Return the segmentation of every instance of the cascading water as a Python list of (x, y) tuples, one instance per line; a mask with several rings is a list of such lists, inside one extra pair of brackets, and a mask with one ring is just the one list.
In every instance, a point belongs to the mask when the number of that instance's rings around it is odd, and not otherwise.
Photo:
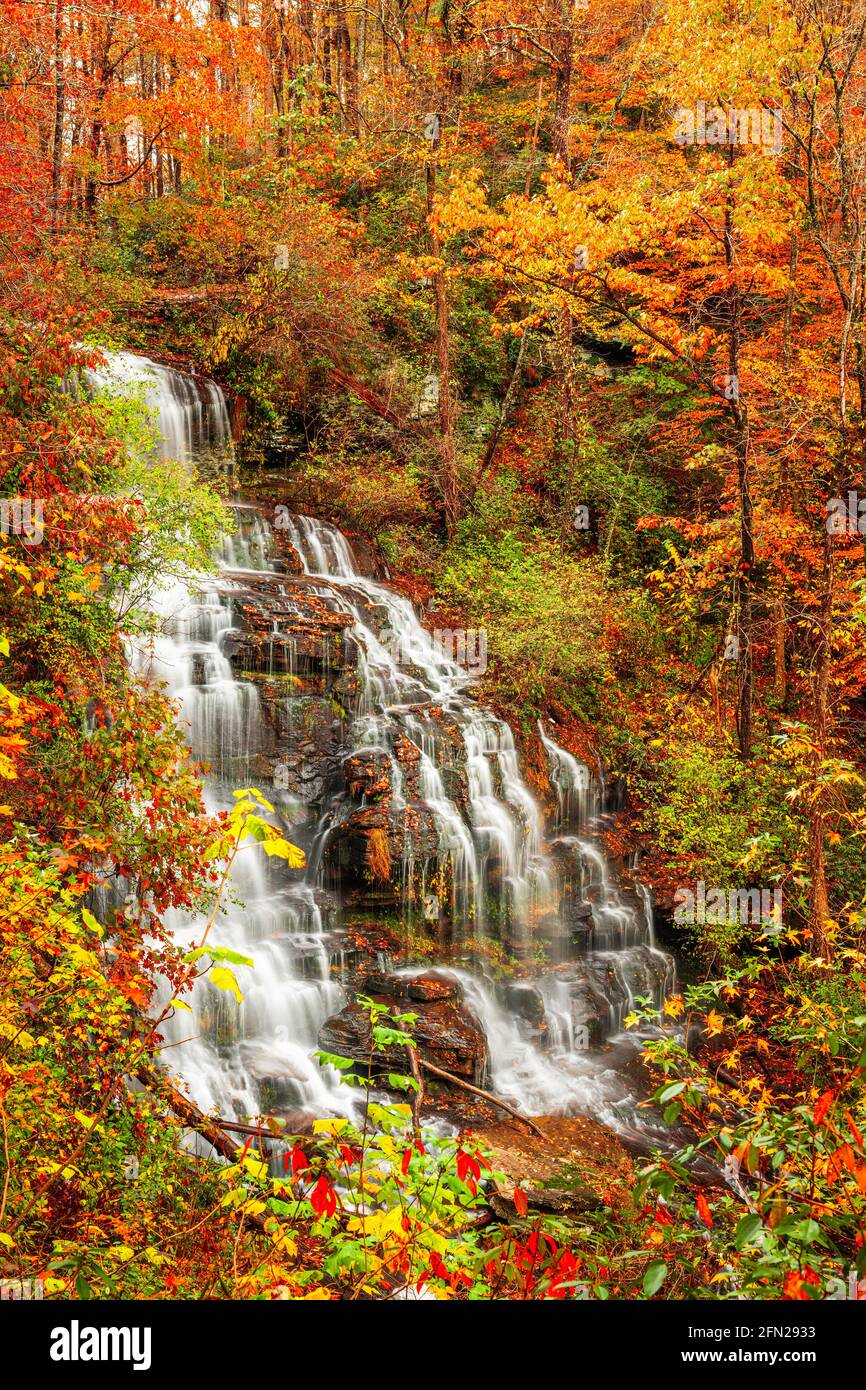
[(197, 378), (129, 352), (113, 352), (107, 355), (107, 367), (88, 369), (84, 374), (88, 389), (100, 388), (140, 400), (152, 413), (158, 452), (164, 457), (183, 461), (207, 451), (229, 450), (231, 443), (231, 427), (225, 395), (214, 381)]
[[(628, 1091), (604, 1047), (621, 1032), (623, 1018), (640, 994), (660, 1000), (674, 983), (672, 960), (653, 945), (651, 898), (618, 889), (596, 834), (604, 796), (587, 769), (540, 728), (559, 808), (550, 841), (542, 813), (522, 776), (511, 728), (470, 698), (471, 674), (423, 628), (410, 602), (364, 571), (346, 537), (332, 525), (276, 507), (272, 526), (257, 507), (236, 505), (237, 530), (222, 544), (219, 575), (157, 596), (159, 634), (134, 648), (131, 659), (144, 678), (164, 681), (177, 700), (194, 757), (210, 765), (205, 798), (213, 810), (230, 806), (234, 788), (260, 784), (267, 766), (285, 832), (307, 850), (305, 875), (242, 853), (231, 878), (232, 897), (210, 938), (254, 959), (254, 969), (237, 968), (244, 1004), (200, 981), (193, 994), (194, 1025), (173, 1019), (166, 1029), (174, 1066), (183, 1073), (198, 1105), (241, 1120), (277, 1110), (347, 1110), (353, 1096), (311, 1058), (323, 1020), (341, 1008), (339, 909), (359, 891), (361, 876), (351, 848), (358, 824), (400, 855), (389, 876), (398, 886), (395, 910), (404, 923), (444, 922), (456, 944), (492, 934), (524, 961), (544, 947), (548, 962), (505, 990), (464, 965), (453, 971), (488, 1040), (488, 1085), (528, 1113), (586, 1110), (614, 1123), (630, 1124)], [(230, 441), (228, 416), (220, 389), (122, 353), (106, 375), (142, 386), (156, 413), (163, 455), (187, 460)], [(519, 1005), (521, 990), (543, 1016), (544, 1047), (531, 1036)], [(178, 918), (172, 925), (178, 939), (192, 943), (201, 936), (202, 923)], [(282, 720), (278, 729), (263, 715), (263, 697)], [(329, 752), (317, 757), (311, 725)], [(261, 639), (254, 649), (245, 635), (253, 623)]]

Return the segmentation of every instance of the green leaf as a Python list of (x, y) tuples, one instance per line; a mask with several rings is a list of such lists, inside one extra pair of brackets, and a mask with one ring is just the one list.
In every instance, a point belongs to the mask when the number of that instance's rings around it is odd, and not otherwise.
[(417, 1082), (413, 1077), (397, 1074), (388, 1074), (388, 1083), (392, 1088), (400, 1090), (414, 1090), (417, 1092), (419, 1088)]
[(253, 967), (254, 963), (253, 959), (225, 947), (215, 946), (208, 946), (205, 951), (216, 962), (225, 962), (230, 964)]
[(763, 1226), (762, 1218), (758, 1215), (751, 1214), (742, 1218), (735, 1229), (734, 1242), (736, 1250), (741, 1250), (747, 1245), (754, 1243)]
[(662, 1261), (653, 1261), (645, 1272), (643, 1279), (643, 1289), (646, 1296), (651, 1297), (657, 1293), (664, 1283), (668, 1272), (666, 1263)]
[(351, 1068), (355, 1063), (354, 1059), (322, 1051), (317, 1051), (314, 1055), (321, 1065), (331, 1065), (340, 1070), (345, 1070)]

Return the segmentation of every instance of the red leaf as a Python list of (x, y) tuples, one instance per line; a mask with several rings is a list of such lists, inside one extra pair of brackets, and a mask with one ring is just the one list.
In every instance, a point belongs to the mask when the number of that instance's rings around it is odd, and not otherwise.
[(315, 1213), (320, 1216), (332, 1217), (335, 1213), (337, 1208), (336, 1194), (324, 1175), (320, 1176), (310, 1197), (310, 1202)]
[(785, 1279), (783, 1289), (783, 1299), (791, 1301), (809, 1301), (809, 1295), (805, 1290), (806, 1284), (817, 1285), (821, 1282), (812, 1267), (806, 1266), (802, 1274), (797, 1271), (789, 1271)]
[(832, 1090), (826, 1090), (820, 1097), (815, 1107), (813, 1118), (816, 1126), (822, 1125), (835, 1099), (835, 1092)]
[(475, 1180), (480, 1179), (480, 1166), (474, 1158), (461, 1149), (459, 1149), (456, 1157), (458, 1178), (462, 1181), (466, 1182), (468, 1177)]
[(520, 1215), (525, 1216), (528, 1211), (528, 1202), (525, 1192), (517, 1186), (514, 1190), (513, 1197), (515, 1208)]
[(708, 1202), (703, 1194), (698, 1194), (696, 1201), (697, 1212), (701, 1219), (708, 1229), (712, 1228), (713, 1223), (711, 1211)]
[(291, 1164), (293, 1176), (310, 1167), (309, 1161), (303, 1150), (295, 1146), (291, 1152)]
[(403, 1153), (401, 1165), (401, 1169), (404, 1176), (407, 1174), (412, 1156), (412, 1148), (408, 1147)]

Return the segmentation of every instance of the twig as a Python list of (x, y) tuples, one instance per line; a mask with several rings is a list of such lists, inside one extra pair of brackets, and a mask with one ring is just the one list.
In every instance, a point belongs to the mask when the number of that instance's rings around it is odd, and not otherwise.
[(542, 1130), (528, 1117), (522, 1114), (506, 1102), (484, 1090), (459, 1079), (448, 1072), (419, 1057), (419, 1067), (455, 1086), (480, 1097), (503, 1110), (520, 1122), (526, 1125), (530, 1130), (541, 1138), (545, 1137)]

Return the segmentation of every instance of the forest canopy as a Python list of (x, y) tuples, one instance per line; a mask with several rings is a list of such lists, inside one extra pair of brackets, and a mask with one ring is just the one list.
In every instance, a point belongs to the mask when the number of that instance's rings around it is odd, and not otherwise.
[(0, 1291), (7, 1297), (82, 1300), (828, 1301), (866, 1294), (866, 947), (866, 643), (866, 21), (857, 0), (436, 0), (0, 0), (0, 816)]

